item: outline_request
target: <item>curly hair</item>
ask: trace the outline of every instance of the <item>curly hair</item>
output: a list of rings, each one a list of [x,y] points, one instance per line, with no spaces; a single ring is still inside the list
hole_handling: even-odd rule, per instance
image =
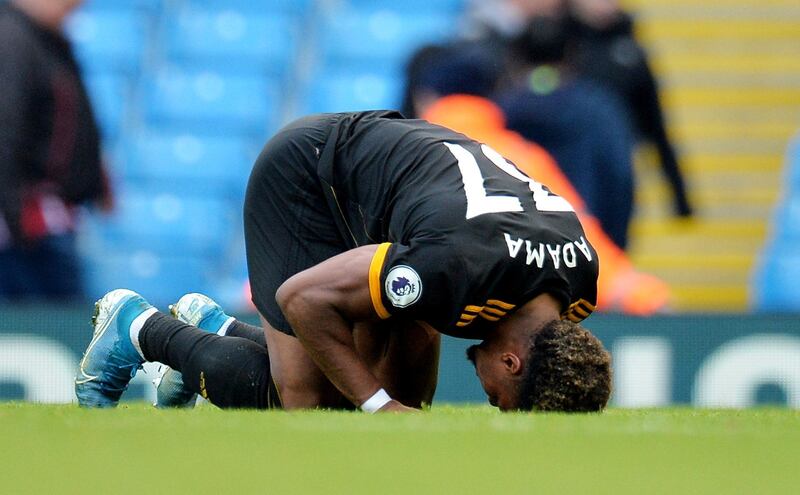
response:
[[[607,404],[611,391],[611,357],[597,338],[578,324],[567,321],[555,320],[544,325],[532,340],[527,367],[520,389],[519,409],[526,410],[576,412],[589,412],[602,410]]]

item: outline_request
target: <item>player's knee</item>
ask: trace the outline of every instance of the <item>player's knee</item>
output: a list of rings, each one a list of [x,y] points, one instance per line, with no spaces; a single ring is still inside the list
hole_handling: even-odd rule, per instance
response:
[[[295,309],[298,305],[302,306],[303,302],[302,297],[303,293],[302,276],[299,274],[295,274],[279,286],[275,294],[275,299],[282,312],[288,317]]]

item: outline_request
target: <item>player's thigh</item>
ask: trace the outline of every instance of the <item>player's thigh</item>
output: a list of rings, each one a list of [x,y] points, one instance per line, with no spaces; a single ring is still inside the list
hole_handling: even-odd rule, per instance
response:
[[[407,405],[415,407],[431,403],[437,385],[441,335],[427,324],[415,322],[397,322],[388,321],[372,324],[360,324],[355,326],[354,335],[357,351],[392,397]]]
[[[324,144],[317,118],[301,120],[284,129],[268,142],[255,164],[249,180],[244,208],[244,231],[248,270],[253,303],[273,328],[289,335],[294,333],[274,298],[278,288],[290,277],[347,250],[334,217],[329,208],[315,170],[318,159],[316,153]]]
[[[280,331],[271,326],[262,315],[261,320],[265,331],[272,378],[284,409],[311,408],[319,407],[328,408],[347,408],[349,403],[316,365],[297,338]]]
[[[285,408],[312,407],[341,407],[341,395],[322,373],[301,345],[274,298],[278,288],[290,277],[347,250],[334,218],[328,207],[316,173],[317,153],[322,149],[327,132],[323,117],[311,117],[291,123],[268,142],[255,164],[250,177],[244,207],[244,233],[252,300],[262,317],[270,358],[272,375]]]

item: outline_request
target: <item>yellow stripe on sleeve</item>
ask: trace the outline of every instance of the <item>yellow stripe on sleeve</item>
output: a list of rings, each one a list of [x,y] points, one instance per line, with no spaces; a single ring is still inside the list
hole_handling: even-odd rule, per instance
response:
[[[369,269],[369,289],[371,298],[375,311],[381,319],[386,319],[390,317],[389,313],[382,302],[382,294],[380,277],[387,253],[391,243],[381,243],[378,247],[371,261]]]
[[[576,314],[584,318],[588,317],[590,313],[583,308],[579,306],[572,307],[572,311]]]
[[[508,313],[507,312],[494,308],[486,306],[481,312],[482,313],[487,313],[496,316],[504,316]]]
[[[571,321],[571,322],[578,323],[582,321],[584,319],[572,313],[570,313],[565,315],[567,319]]]
[[[516,306],[513,304],[507,303],[499,300],[491,299],[489,300],[488,300],[486,304],[498,307],[505,310],[510,310],[514,308]]]

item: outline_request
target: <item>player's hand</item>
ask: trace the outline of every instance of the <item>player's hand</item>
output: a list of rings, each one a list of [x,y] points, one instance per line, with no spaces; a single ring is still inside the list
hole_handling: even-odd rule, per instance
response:
[[[400,401],[392,400],[387,403],[380,409],[376,412],[382,413],[387,412],[400,413],[415,412],[419,412],[419,410],[414,408],[408,407],[399,402]]]

